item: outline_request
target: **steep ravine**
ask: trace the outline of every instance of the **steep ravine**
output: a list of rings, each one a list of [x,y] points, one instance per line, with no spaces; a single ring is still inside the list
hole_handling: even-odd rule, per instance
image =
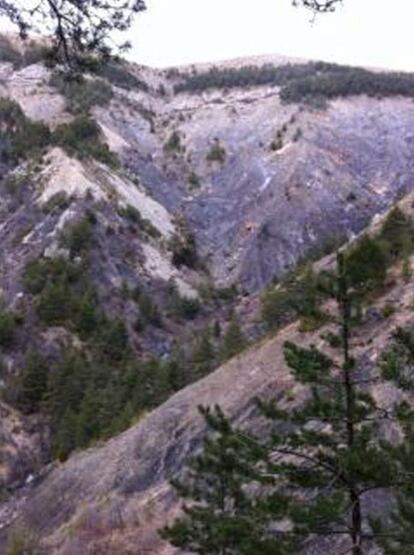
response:
[[[72,455],[66,462],[52,462],[48,420],[36,414],[23,414],[14,408],[14,379],[20,375],[30,349],[41,351],[53,369],[67,348],[85,349],[87,358],[96,353],[74,323],[39,319],[39,294],[24,283],[27,266],[38,258],[49,268],[60,257],[79,269],[87,267],[88,284],[79,280],[77,294],[86,296],[92,290],[109,323],[121,321],[126,329],[126,343],[131,360],[141,362],[155,356],[162,362],[178,347],[189,348],[208,326],[225,327],[233,308],[246,328],[255,327],[255,337],[264,330],[258,319],[260,295],[264,287],[281,278],[302,259],[317,257],[358,233],[401,198],[414,190],[414,105],[411,99],[359,97],[333,100],[322,110],[305,105],[281,103],[278,87],[265,86],[173,95],[169,73],[138,67],[129,68],[147,82],[149,89],[112,87],[112,99],[104,106],[94,106],[90,111],[111,151],[117,156],[121,164],[112,166],[51,143],[41,158],[0,165],[0,287],[2,307],[16,315],[16,332],[12,345],[1,346],[0,386],[9,404],[0,404],[0,486],[7,486],[0,504],[0,552],[4,548],[11,523],[38,534],[47,553],[63,555],[170,554],[172,549],[162,544],[155,531],[179,510],[167,482],[197,448],[205,430],[196,406],[218,403],[239,423],[256,427],[254,397],[260,394],[280,397],[295,386],[282,358],[284,340],[320,341],[320,333],[301,335],[294,323],[275,336],[266,338],[206,377],[180,391],[147,415],[148,411],[168,397],[164,391],[154,403],[140,409],[140,420],[124,433]],[[31,120],[45,122],[53,132],[57,125],[74,120],[66,101],[49,82],[50,72],[40,64],[19,68],[0,62],[0,96],[13,98]],[[398,280],[378,306],[390,300],[398,309],[391,318],[367,318],[360,336],[360,359],[372,365],[396,324],[414,325],[412,307],[413,285]],[[173,242],[182,235],[183,221],[195,238],[199,260],[193,267],[176,263]],[[234,283],[239,291],[230,301],[208,299],[204,293]],[[86,220],[88,232],[73,249],[68,245],[67,233]],[[161,312],[161,324],[152,313],[143,326],[142,299],[151,298]],[[151,373],[134,378],[142,397],[153,395]],[[201,310],[193,317],[177,312],[176,301],[201,303]],[[174,382],[168,394],[181,387]],[[412,210],[410,194],[405,203]],[[106,347],[101,338],[98,350]]]

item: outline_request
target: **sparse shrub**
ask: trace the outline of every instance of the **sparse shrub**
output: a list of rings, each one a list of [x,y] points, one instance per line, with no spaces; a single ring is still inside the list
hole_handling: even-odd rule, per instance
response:
[[[14,315],[10,312],[4,311],[0,311],[0,346],[6,348],[11,346],[13,342],[15,335],[16,321]]]
[[[270,149],[275,152],[276,152],[282,149],[284,145],[283,146],[283,141],[280,137],[279,139],[272,141],[270,145]]]
[[[299,328],[298,328],[301,333],[310,333],[315,331],[319,329],[327,320],[327,319],[323,313],[319,313],[316,317],[305,316],[300,319]]]
[[[152,300],[149,295],[144,293],[140,293],[138,299],[138,304],[142,318],[146,324],[150,324],[157,327],[162,327],[162,321],[160,313],[158,307]]]
[[[137,208],[129,204],[124,207],[118,209],[119,214],[127,219],[133,223],[137,224],[140,229],[145,233],[151,237],[156,238],[154,239],[161,237],[161,232],[153,225],[151,221],[143,217],[140,212]]]
[[[13,46],[8,38],[4,36],[0,36],[0,62],[9,63],[13,64],[14,67],[17,68],[21,66],[23,61],[23,58],[20,52]]]
[[[195,268],[199,262],[196,245],[195,238],[187,223],[183,220],[179,220],[177,223],[178,230],[169,241],[169,247],[172,253],[172,263],[177,267],[186,266],[190,268]]]
[[[157,88],[157,94],[160,96],[165,97],[166,95],[166,89],[164,85],[162,84],[160,84]]]
[[[45,47],[38,44],[34,41],[30,41],[24,45],[24,50],[22,53],[19,49],[15,48],[7,37],[1,35],[0,40],[0,62],[7,62],[12,63],[15,69],[19,69],[23,67],[41,62],[47,60],[50,51]]]
[[[178,316],[189,320],[193,320],[197,316],[201,309],[200,301],[196,298],[191,298],[180,295],[176,287],[173,287],[171,292],[170,303],[171,308],[174,314]]]
[[[51,53],[50,49],[44,46],[38,44],[34,41],[31,41],[25,45],[23,56],[23,65],[26,66],[41,63],[49,64],[51,57]]]
[[[191,188],[193,188],[195,189],[200,187],[200,180],[196,173],[195,172],[191,172],[188,178],[188,183],[190,184]]]
[[[26,117],[18,104],[10,99],[4,97],[0,99],[0,155],[3,160],[16,162],[20,159],[28,158],[46,147],[50,142],[51,135],[48,127],[40,122],[33,122]]]
[[[386,303],[382,309],[382,316],[386,319],[388,318],[395,313],[395,306],[390,303]]]
[[[28,182],[28,174],[25,172],[21,173],[14,173],[8,176],[7,177],[4,182],[4,187],[6,191],[9,195],[15,196],[20,194],[23,190],[25,186]]]
[[[53,135],[54,142],[68,152],[69,155],[78,157],[79,159],[92,158],[112,166],[117,166],[119,163],[115,154],[111,152],[107,144],[103,140],[103,135],[99,126],[93,119],[88,116],[83,115],[77,117],[69,123],[59,125]]]
[[[225,162],[226,158],[226,149],[220,144],[219,140],[215,140],[213,144],[211,146],[206,156],[206,160],[209,162],[216,162],[221,164]]]
[[[105,81],[101,79],[87,79],[83,77],[78,77],[68,76],[58,72],[54,72],[51,77],[49,82],[50,86],[56,88],[60,94],[64,96],[66,100],[66,107],[69,112],[76,115],[88,113],[94,106],[105,106],[111,101],[113,94],[111,86]]]
[[[324,335],[322,336],[323,340],[324,338],[332,348],[338,348],[342,345],[342,341],[340,336],[339,334],[329,331]]]
[[[149,88],[148,84],[130,71],[128,69],[126,65],[123,61],[111,61],[102,65],[98,69],[98,74],[113,84],[121,88],[128,90],[135,89],[148,92]]]
[[[180,152],[183,148],[181,143],[181,139],[180,135],[178,131],[174,130],[169,137],[164,146],[164,151],[168,153]]]
[[[303,132],[301,128],[297,128],[292,138],[293,142],[297,142],[302,138],[303,134]]]
[[[70,204],[71,200],[70,199],[65,191],[59,191],[54,194],[47,200],[42,207],[42,209],[45,214],[49,214],[56,210],[62,211],[68,208]]]
[[[92,228],[93,224],[88,216],[86,216],[78,221],[67,225],[62,234],[62,245],[69,250],[70,256],[72,259],[75,257],[85,253],[89,247],[92,237]]]
[[[262,317],[268,329],[272,329],[277,328],[289,321],[292,317],[301,316],[304,322],[312,322],[312,327],[317,326],[326,321],[326,317],[320,307],[323,297],[323,293],[320,287],[319,276],[315,275],[311,267],[299,270],[287,276],[281,284],[275,287],[271,287],[262,294]]]
[[[401,274],[402,278],[405,283],[409,283],[411,281],[412,275],[412,271],[410,259],[406,256],[403,261]]]
[[[39,539],[37,534],[32,530],[21,525],[22,526],[14,526],[10,531],[7,540],[5,555],[41,555],[41,552],[39,548]]]

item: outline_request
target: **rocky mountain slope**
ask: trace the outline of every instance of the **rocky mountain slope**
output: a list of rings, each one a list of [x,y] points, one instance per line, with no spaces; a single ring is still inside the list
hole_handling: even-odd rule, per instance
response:
[[[163,72],[123,65],[110,68],[101,78],[69,83],[32,56],[29,64],[23,52],[0,63],[0,210],[1,364],[0,481],[4,501],[0,506],[0,546],[5,549],[9,532],[16,525],[41,537],[42,546],[52,553],[171,553],[158,537],[155,530],[179,509],[167,483],[198,445],[205,429],[195,407],[218,403],[241,424],[256,426],[253,399],[258,394],[280,397],[296,388],[282,358],[283,340],[319,341],[321,330],[304,335],[294,323],[203,377],[222,362],[222,333],[235,310],[249,338],[263,335],[258,299],[264,287],[282,278],[303,259],[315,259],[350,239],[405,195],[405,209],[411,211],[414,170],[414,104],[408,94],[348,95],[331,95],[327,104],[317,96],[289,103],[283,98],[285,85],[266,82],[240,86],[209,86],[195,93],[179,85],[211,68],[187,68]],[[360,338],[360,358],[370,367],[397,323],[412,326],[412,284],[398,279],[376,303],[394,303],[399,311],[390,318],[367,316]],[[305,79],[325,80],[338,70],[271,59],[278,71],[305,73]],[[217,332],[212,340],[213,362],[205,367],[190,352],[213,327]],[[68,457],[72,450],[115,435],[111,440]],[[243,70],[244,61],[225,63],[226,70]],[[269,60],[254,60],[254,75]],[[120,435],[115,434],[139,418],[143,420]],[[184,350],[183,368],[174,356]],[[0,60],[8,47],[0,43]]]
[[[197,409],[198,405],[210,406],[218,403],[241,427],[256,428],[263,425],[257,416],[254,400],[257,396],[276,399],[283,404],[299,403],[303,390],[295,384],[283,358],[283,345],[286,340],[307,344],[329,345],[322,339],[331,328],[329,324],[311,333],[301,333],[297,323],[293,323],[232,360],[201,381],[182,390],[131,429],[104,444],[75,455],[63,465],[50,465],[35,485],[28,485],[3,506],[1,515],[4,525],[16,518],[24,523],[23,528],[38,530],[46,547],[53,553],[65,554],[82,553],[94,553],[169,554],[175,551],[160,540],[156,530],[176,515],[180,507],[167,482],[179,472],[186,460],[196,451],[205,432],[205,424]],[[361,324],[353,338],[358,367],[367,375],[374,370],[383,352],[390,343],[392,334],[397,326],[412,330],[414,323],[413,302],[414,286],[401,278],[401,267],[392,268],[388,278],[388,286],[366,313]],[[387,407],[402,393],[377,383],[373,388],[373,393],[380,406]],[[376,510],[380,510],[385,500],[380,497],[368,498],[367,503]],[[384,316],[383,307],[392,305],[394,311],[391,316]],[[332,544],[318,550],[318,554],[332,553]],[[328,258],[322,262],[327,267],[333,262]],[[414,258],[410,258],[410,266],[414,267]],[[408,205],[412,208],[412,197]]]

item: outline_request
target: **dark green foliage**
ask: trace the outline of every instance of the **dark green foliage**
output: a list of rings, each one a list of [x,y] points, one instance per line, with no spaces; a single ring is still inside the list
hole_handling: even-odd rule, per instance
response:
[[[306,322],[322,323],[326,320],[321,308],[321,304],[324,298],[324,293],[320,281],[320,277],[315,274],[311,266],[304,268],[286,277],[284,281],[279,285],[268,289],[262,296],[262,317],[268,329],[275,329],[286,323],[293,317],[301,316]]]
[[[40,543],[39,534],[29,528],[15,523],[8,531],[7,540],[7,544],[5,547],[5,555],[42,555],[42,551],[40,547]]]
[[[221,351],[221,356],[224,361],[238,354],[247,347],[247,342],[244,336],[238,321],[234,314],[231,318],[225,333],[223,337],[223,341]]]
[[[177,131],[173,131],[169,137],[167,141],[164,146],[164,151],[168,153],[182,152],[181,138],[180,135]]]
[[[7,348],[11,346],[13,342],[15,336],[16,320],[14,315],[10,312],[2,310],[0,312],[0,347]]]
[[[283,144],[283,140],[280,138],[277,139],[271,142],[270,147],[271,150],[275,152],[276,152],[282,149],[284,145]]]
[[[93,224],[90,217],[86,216],[78,221],[67,225],[63,231],[61,241],[63,246],[69,250],[71,259],[86,253],[90,246],[92,240]]]
[[[206,160],[209,162],[217,162],[222,164],[225,162],[227,154],[225,147],[220,144],[219,140],[215,140],[213,144],[211,146],[206,156]]]
[[[382,286],[385,280],[387,269],[387,258],[385,250],[379,241],[368,236],[364,236],[357,244],[354,248],[352,248],[346,258],[346,265],[349,278],[351,284],[358,289],[363,292],[376,289]]]
[[[48,214],[54,212],[55,210],[62,211],[69,207],[71,200],[68,196],[65,191],[59,191],[51,196],[46,203],[43,204],[42,209],[44,213]]]
[[[22,52],[15,48],[6,36],[0,36],[0,62],[7,62],[12,63],[15,69],[19,69],[26,66],[45,61],[48,56],[48,49],[37,44],[33,41],[27,44],[23,52]]]
[[[190,184],[191,188],[198,189],[200,186],[200,180],[198,176],[195,172],[191,172],[188,178],[188,183]]]
[[[198,379],[208,374],[214,367],[217,362],[216,354],[212,339],[212,335],[211,330],[208,328],[202,332],[200,336],[196,341],[191,355],[192,371],[194,379]]]
[[[128,355],[128,334],[125,325],[122,320],[118,319],[113,321],[107,322],[100,332],[98,340],[101,346],[101,349],[105,356],[109,358],[112,361],[120,361]]]
[[[378,291],[384,286],[388,267],[399,259],[405,261],[403,268],[403,279],[410,280],[410,270],[407,257],[414,250],[414,227],[412,219],[398,208],[394,208],[386,218],[379,234],[374,237],[365,235],[344,252],[349,282],[357,290],[360,302],[370,294]],[[302,318],[302,331],[309,331],[324,323],[326,317],[320,307],[326,295],[330,279],[328,273],[315,275],[311,268],[307,267],[304,271],[300,269],[288,276],[279,284],[275,287],[270,287],[262,296],[262,318],[269,329],[277,328],[298,316]],[[325,242],[320,248],[310,252],[308,256],[311,260],[317,260],[336,249],[345,239],[335,237]]]
[[[129,43],[120,44],[113,40],[113,33],[124,32],[131,26],[134,15],[146,9],[145,3],[141,0],[113,0],[109,3],[105,0],[91,0],[54,2],[50,0],[39,0],[35,4],[3,0],[0,4],[0,16],[13,25],[18,32],[21,39],[27,40],[29,33],[46,35],[47,42],[50,46],[49,63],[63,65],[67,71],[72,73],[90,70],[107,61],[114,52],[122,52],[129,48]]]
[[[48,384],[49,367],[47,362],[35,351],[28,353],[18,381],[17,396],[17,403],[24,411],[29,413],[38,411],[41,407],[46,395]]]
[[[69,262],[62,257],[54,258],[40,258],[28,263],[25,269],[23,277],[23,283],[26,290],[30,293],[35,295],[42,292],[46,285],[60,281],[66,282],[70,284],[74,283],[80,279],[82,268],[74,264]]]
[[[363,69],[322,62],[312,62],[304,64],[290,64],[279,66],[265,65],[261,67],[255,66],[247,66],[239,68],[219,68],[215,67],[203,72],[183,74],[178,74],[178,82],[174,88],[176,93],[187,91],[194,93],[212,88],[222,88],[247,87],[269,85],[281,87],[280,96],[286,102],[306,102],[323,107],[325,99],[365,94],[371,96],[387,97],[392,96],[402,96],[413,97],[414,85],[414,75],[409,73],[373,72]]]
[[[79,76],[75,77],[66,75],[55,71],[50,78],[49,85],[57,89],[57,91],[65,97],[67,110],[73,114],[78,115],[88,113],[95,106],[105,106],[111,101],[113,94],[111,87],[107,82],[101,79],[89,79]]]
[[[258,554],[265,555],[288,555],[296,552],[279,542],[278,534],[273,533],[273,538],[265,531],[270,522],[259,503],[246,492],[246,485],[252,482],[257,486],[264,486],[268,483],[254,468],[252,462],[258,460],[260,451],[256,449],[253,443],[241,439],[219,407],[215,407],[214,412],[204,408],[199,408],[213,434],[203,441],[203,452],[190,462],[182,479],[173,481],[173,485],[180,496],[190,503],[183,506],[184,516],[172,525],[163,529],[160,534],[173,545],[195,553],[209,555],[237,554],[244,555]],[[287,507],[287,503],[275,494],[272,500],[272,509],[282,517]]]
[[[50,143],[50,132],[48,127],[39,122],[33,122],[26,117],[18,104],[9,98],[4,97],[0,99],[0,156],[3,160],[17,162],[21,159],[28,158],[41,151]]]
[[[379,239],[386,243],[387,251],[392,260],[401,259],[413,250],[414,244],[414,225],[412,219],[403,212],[400,208],[397,207],[392,209],[385,220],[380,233]]]
[[[269,432],[262,431],[256,436],[234,427],[217,407],[214,412],[204,409],[203,415],[213,433],[205,440],[203,452],[191,461],[181,480],[172,482],[177,491],[189,503],[183,505],[184,515],[161,533],[176,547],[205,555],[246,555],[251,553],[270,554],[298,554],[307,549],[309,540],[320,538],[336,553],[339,541],[354,555],[363,555],[371,551],[373,541],[388,544],[385,553],[412,553],[412,518],[414,514],[414,490],[412,486],[412,473],[414,469],[414,411],[404,399],[391,406],[387,403],[387,410],[370,395],[368,385],[378,383],[374,371],[353,358],[351,349],[353,336],[352,306],[354,299],[343,255],[338,255],[337,271],[332,277],[331,295],[337,306],[336,318],[340,340],[335,360],[313,345],[304,347],[291,343],[285,343],[285,359],[297,382],[307,389],[308,395],[297,403],[277,405],[273,400],[258,400],[258,410],[273,423]],[[414,358],[414,339],[409,331],[398,329],[394,335],[395,345],[384,360],[383,377],[406,391],[414,391],[414,384],[411,369]],[[371,522],[372,532],[368,526],[368,515],[363,509],[367,492],[386,492],[399,501],[393,516],[381,523]],[[380,431],[384,419],[396,423],[405,434],[404,440],[396,443],[389,442]],[[283,525],[289,519],[289,528]]]
[[[179,268],[184,265],[190,268],[196,268],[199,261],[197,252],[197,248],[195,238],[187,223],[180,219],[177,223],[178,229],[177,233],[174,234],[169,243],[169,247],[172,252],[172,261],[175,266]]]
[[[43,290],[39,298],[37,309],[38,316],[46,325],[51,326],[65,323],[70,318],[71,312],[72,301],[70,288],[67,282],[63,280],[48,284]]]
[[[181,318],[192,320],[197,316],[201,309],[201,304],[197,298],[192,298],[181,296],[176,286],[172,285],[170,289],[170,295],[169,302],[170,308],[173,314]]]
[[[405,257],[403,261],[401,274],[403,279],[405,283],[407,283],[411,280],[412,276],[412,270],[410,261],[408,257]]]
[[[47,325],[69,325],[83,337],[90,337],[105,321],[102,312],[98,307],[96,296],[89,282],[86,264],[78,264],[61,257],[47,259],[39,259],[27,264],[23,278],[23,282],[26,290],[37,297],[37,312],[40,319]],[[83,249],[87,249],[87,243],[74,242],[77,247],[80,243]]]
[[[167,359],[138,360],[130,348],[127,328],[121,318],[109,319],[99,305],[99,299],[89,277],[88,256],[83,256],[81,264],[62,258],[36,260],[27,266],[24,277],[25,288],[34,296],[39,316],[46,325],[60,325],[77,334],[82,339],[82,351],[67,347],[59,360],[46,363],[36,355],[28,358],[16,387],[16,402],[24,411],[45,413],[50,421],[53,456],[63,460],[76,448],[83,447],[100,438],[106,438],[123,430],[136,418],[164,401],[173,393],[195,378],[195,374],[188,369],[188,361],[176,351]],[[126,287],[124,294],[126,298],[133,298],[138,304],[143,324],[162,325],[161,317],[157,306],[148,295],[137,289],[131,293]],[[209,363],[201,355],[209,356],[208,349],[200,345],[200,356],[195,357],[201,374]],[[87,249],[87,242],[81,247]]]
[[[281,89],[281,100],[288,102],[305,102],[314,99],[329,99],[359,95],[364,95],[380,97],[404,96],[409,97],[413,96],[414,75],[409,73],[372,72],[361,68],[355,68],[343,66],[337,66],[333,70],[308,76],[300,79],[291,80]]]
[[[138,303],[141,315],[145,323],[158,327],[162,327],[162,320],[159,309],[156,303],[152,300],[150,296],[144,293],[140,293],[138,297]]]
[[[102,312],[99,308],[97,303],[96,296],[92,290],[87,290],[82,294],[80,291],[78,295],[73,295],[71,301],[71,310],[70,317],[77,332],[82,338],[90,337],[105,321]]]
[[[137,225],[144,233],[151,237],[155,239],[159,238],[161,236],[161,232],[153,225],[151,221],[143,217],[138,209],[133,206],[129,204],[119,209],[119,214],[127,219],[132,223]]]
[[[0,36],[0,62],[7,62],[12,63],[15,68],[22,66],[22,56],[20,52],[13,46],[8,38],[4,36]]]
[[[111,152],[107,144],[103,140],[103,135],[99,126],[93,119],[85,115],[77,117],[69,123],[62,124],[57,127],[53,135],[53,139],[55,144],[63,148],[71,156],[75,156],[81,159],[93,158],[111,166],[117,166],[118,162],[116,155]]]
[[[147,83],[138,77],[128,69],[127,65],[121,60],[112,60],[98,68],[98,74],[102,77],[106,79],[115,86],[128,90],[134,89],[148,92],[149,88]]]
[[[315,71],[328,71],[329,68],[340,67],[332,64],[327,64],[320,62],[315,63],[303,64],[289,64],[281,66],[272,66],[270,63],[262,66],[246,66],[239,68],[222,68],[214,67],[204,72],[198,72],[190,74],[178,74],[180,82],[174,86],[175,93],[179,93],[183,91],[196,92],[202,91],[211,88],[230,88],[247,87],[267,85],[275,85],[280,86],[285,84],[292,80],[303,78],[314,75]]]

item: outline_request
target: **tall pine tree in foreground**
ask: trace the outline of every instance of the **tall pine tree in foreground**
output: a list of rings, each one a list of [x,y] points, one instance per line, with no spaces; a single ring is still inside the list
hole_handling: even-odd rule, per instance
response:
[[[409,333],[400,330],[395,337],[396,345],[386,354],[379,368],[364,373],[352,356],[353,330],[353,294],[347,275],[347,260],[340,253],[337,263],[337,271],[324,281],[327,295],[336,301],[337,309],[333,317],[339,330],[336,338],[337,352],[331,356],[314,347],[302,347],[292,343],[285,343],[285,358],[297,381],[307,387],[308,399],[285,410],[269,401],[258,401],[261,412],[273,422],[271,436],[263,439],[234,428],[218,407],[214,411],[202,410],[212,433],[206,440],[203,452],[195,458],[180,481],[174,483],[179,494],[189,502],[184,505],[184,516],[162,531],[162,536],[175,546],[204,555],[284,555],[301,553],[323,541],[324,552],[364,555],[376,544],[382,544],[386,553],[407,555],[414,552],[413,542],[414,502],[413,412],[409,404],[413,388],[409,369],[414,363],[414,340]],[[380,407],[369,392],[383,380],[393,381],[403,392],[400,401],[389,407]],[[368,513],[367,506],[380,493],[394,509],[374,520]],[[383,431],[387,425],[401,432],[404,439],[394,445],[386,441]]]

